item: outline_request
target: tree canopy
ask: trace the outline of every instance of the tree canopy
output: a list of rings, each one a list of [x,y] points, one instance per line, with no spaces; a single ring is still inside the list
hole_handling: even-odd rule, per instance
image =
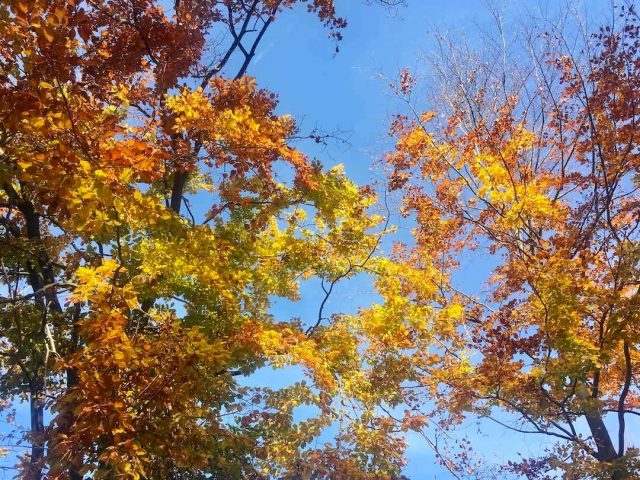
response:
[[[10,424],[15,405],[28,404],[28,430],[1,431],[2,445],[29,447],[18,459],[17,476],[28,480],[133,479],[307,479],[402,480],[409,432],[420,433],[455,478],[503,478],[633,479],[640,470],[639,450],[629,440],[627,419],[640,415],[639,220],[640,20],[631,2],[615,9],[612,21],[595,32],[573,31],[538,21],[521,32],[517,45],[507,47],[500,15],[496,14],[498,40],[481,50],[465,47],[461,38],[441,36],[429,65],[431,95],[422,95],[420,78],[405,68],[392,90],[404,105],[390,123],[394,148],[383,157],[388,186],[355,184],[340,164],[328,168],[303,153],[299,140],[325,141],[321,131],[303,132],[292,116],[280,113],[277,94],[262,88],[249,69],[267,32],[290,9],[305,9],[327,29],[329,50],[340,42],[347,22],[331,0],[0,0],[0,407]],[[492,420],[508,429],[550,437],[555,443],[543,457],[510,459],[498,469],[482,470],[473,458],[473,443],[450,453],[437,440],[471,417]],[[348,304],[329,314],[327,304],[334,291],[355,278],[368,280],[378,293],[373,303],[356,311]],[[459,267],[480,251],[489,253],[492,272],[470,293],[459,285]],[[276,301],[300,301],[309,282],[320,287],[312,299],[318,309],[292,318],[275,313]],[[287,387],[270,386],[264,370],[298,371]],[[403,238],[394,235],[393,214],[405,215],[413,230]],[[377,0],[387,8],[402,1]]]
[[[172,5],[150,0],[61,0],[0,2],[1,232],[2,396],[8,401],[30,401],[31,428],[27,435],[32,447],[21,463],[23,478],[185,478],[297,478],[313,470],[314,477],[325,478],[337,471],[351,478],[378,478],[396,475],[402,462],[399,441],[372,410],[379,393],[366,381],[369,368],[359,353],[363,333],[346,318],[280,319],[269,313],[273,298],[297,299],[300,279],[318,279],[329,289],[340,280],[355,275],[371,260],[384,228],[382,217],[369,213],[375,195],[349,181],[338,166],[327,171],[300,152],[290,141],[300,134],[292,117],[275,113],[278,98],[245,74],[263,34],[284,9],[304,7],[317,16],[337,42],[346,21],[337,16],[332,1],[175,1]],[[238,380],[264,366],[298,365],[306,371],[306,379],[284,389],[250,388]],[[341,429],[337,445],[312,443],[326,427],[338,421],[359,426]],[[202,219],[193,212],[195,200],[210,203]],[[311,414],[301,420],[294,410],[302,404]]]
[[[639,160],[637,147],[640,23],[633,6],[616,7],[613,22],[592,33],[569,28],[566,17],[555,25],[536,24],[520,33],[520,42],[507,48],[500,14],[496,14],[498,39],[479,54],[450,38],[442,37],[431,64],[441,96],[431,104],[436,110],[422,109],[411,94],[416,82],[407,70],[401,76],[397,93],[407,101],[407,112],[396,116],[391,132],[397,139],[397,148],[387,156],[391,188],[403,191],[405,214],[415,215],[415,245],[400,258],[421,269],[430,260],[447,275],[440,288],[449,301],[445,323],[434,323],[432,330],[439,342],[417,355],[417,368],[425,374],[421,384],[454,423],[468,412],[492,419],[513,430],[547,435],[559,442],[545,458],[513,460],[508,469],[530,478],[548,478],[552,471],[569,478],[630,478],[639,471],[638,450],[625,434],[627,418],[639,414],[640,396],[637,380],[640,336],[638,311],[639,263]],[[483,292],[466,295],[450,278],[467,254],[487,250],[496,264]],[[511,413],[508,422],[499,412]]]

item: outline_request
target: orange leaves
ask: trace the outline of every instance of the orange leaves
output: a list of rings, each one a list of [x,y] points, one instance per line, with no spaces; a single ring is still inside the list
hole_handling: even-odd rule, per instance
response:
[[[192,468],[205,465],[210,447],[206,428],[220,428],[215,411],[202,408],[202,402],[221,401],[225,398],[227,378],[222,375],[229,353],[221,343],[209,341],[198,328],[185,328],[171,315],[154,311],[146,313],[138,309],[137,296],[131,284],[124,282],[124,268],[110,260],[95,268],[82,267],[76,272],[77,282],[71,301],[76,302],[88,301],[92,310],[78,327],[87,345],[62,361],[60,365],[78,372],[78,382],[56,404],[58,415],[52,435],[52,478],[62,478],[65,456],[85,455],[85,468],[91,471],[100,468],[101,475],[108,471],[134,478],[146,477],[154,471],[153,454],[160,452],[179,464]],[[138,321],[154,325],[155,332],[137,334],[130,329],[134,312],[139,312]],[[94,451],[90,446],[97,442],[105,447]],[[72,426],[67,420],[70,414],[74,418]]]
[[[387,162],[393,166],[390,183],[391,189],[404,189],[406,213],[414,212],[419,220],[419,241],[426,249],[438,237],[453,247],[462,245],[453,241],[456,235],[482,233],[482,228],[488,228],[497,236],[512,236],[514,232],[536,228],[554,228],[564,221],[568,209],[556,192],[562,187],[551,172],[552,165],[533,167],[529,157],[544,145],[542,139],[512,118],[513,98],[511,98],[490,128],[482,122],[473,130],[450,131],[448,126],[441,131],[429,123],[434,117],[432,112],[423,113],[419,122],[402,121],[393,126],[393,132],[398,138],[395,151],[387,156]],[[418,183],[418,177],[429,182],[434,193],[426,195],[424,184]]]
[[[120,205],[135,202],[136,182],[152,182],[162,175],[166,158],[164,152],[147,138],[134,138],[131,131],[126,137],[120,129],[114,129],[118,114],[112,109],[103,109],[92,100],[88,100],[74,87],[67,84],[56,86],[40,80],[38,88],[47,94],[38,103],[21,105],[25,110],[18,115],[20,119],[19,128],[22,134],[6,145],[6,151],[10,158],[16,158],[14,172],[18,179],[29,184],[37,184],[39,189],[38,201],[70,229],[93,231],[97,233],[115,220],[114,199],[118,198]]]
[[[184,2],[180,10],[175,17],[164,12],[162,8],[151,1],[129,2],[118,0],[98,1],[97,8],[89,9],[79,21],[78,31],[85,44],[87,61],[94,67],[90,72],[101,76],[116,75],[118,80],[129,79],[139,71],[152,72],[159,92],[174,87],[178,78],[185,75],[190,67],[198,62],[204,45],[204,30],[210,23],[210,16],[214,13],[214,9],[200,9],[197,17],[186,20],[191,11],[197,8],[192,2]],[[93,35],[88,26],[94,31],[103,28],[109,34]]]
[[[296,302],[305,291],[300,284],[312,279],[332,286],[369,271],[382,238],[383,216],[372,214],[376,199],[371,188],[358,188],[338,165],[327,172],[290,143],[298,130],[292,116],[277,114],[277,97],[240,72],[226,79],[238,53],[247,55],[282,8],[304,4],[332,29],[344,27],[330,0],[302,2],[183,0],[168,6],[153,0],[9,1],[0,7],[0,115],[6,134],[0,136],[2,231],[10,240],[10,254],[1,253],[3,264],[16,271],[6,277],[35,292],[24,301],[30,309],[1,316],[12,324],[12,339],[24,337],[14,318],[29,321],[35,335],[15,350],[33,362],[36,376],[20,382],[23,394],[51,397],[55,420],[46,433],[47,476],[61,480],[73,473],[99,478],[172,478],[176,476],[213,476],[224,478],[294,474],[302,464],[312,472],[319,468],[312,459],[338,463],[350,478],[385,478],[401,469],[402,446],[389,421],[382,421],[374,407],[382,401],[398,401],[401,381],[412,372],[404,356],[387,355],[384,346],[400,350],[414,341],[414,328],[426,337],[427,326],[401,296],[431,300],[425,283],[411,290],[406,279],[384,283],[390,307],[366,318],[336,315],[297,319],[276,316],[272,307],[276,297]],[[246,387],[236,376],[249,375],[261,367],[294,367],[309,381],[280,389]],[[355,433],[340,432],[346,446],[358,451],[358,460],[330,448],[307,455],[313,442],[339,419]],[[229,51],[221,45],[201,60],[205,40],[217,37],[212,25],[229,31]],[[41,347],[56,348],[57,370],[51,369]],[[305,405],[314,412],[299,422],[297,407]],[[48,390],[29,390],[34,384],[47,385]],[[368,449],[375,451],[376,461],[370,463]],[[352,415],[344,413],[350,399]]]
[[[124,181],[126,185],[130,182],[141,181],[145,183],[150,183],[164,173],[164,161],[167,155],[151,143],[135,138],[131,138],[124,140],[106,144],[102,155],[106,164],[109,166],[114,176],[118,174],[119,178],[114,178],[115,181]]]
[[[19,1],[16,5],[15,3],[16,13],[27,14],[29,11],[28,3]]]
[[[201,140],[208,153],[209,162],[217,166],[230,165],[234,168],[229,175],[230,184],[221,188],[229,200],[242,201],[238,192],[234,192],[233,185],[250,173],[257,174],[267,189],[273,188],[271,168],[273,163],[280,159],[288,162],[294,170],[297,185],[304,189],[312,186],[310,182],[311,169],[305,156],[287,144],[287,138],[295,132],[296,126],[290,116],[277,117],[274,113],[276,105],[275,96],[263,90],[257,90],[254,80],[247,77],[233,82],[217,77],[210,82],[211,92],[206,94],[200,89],[193,91],[184,88],[181,94],[167,97],[166,105],[173,117],[169,124],[174,132],[184,132],[192,138]],[[253,191],[247,182],[247,191]]]

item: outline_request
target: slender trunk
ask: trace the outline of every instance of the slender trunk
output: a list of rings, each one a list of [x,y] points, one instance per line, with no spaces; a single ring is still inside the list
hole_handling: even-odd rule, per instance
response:
[[[42,471],[45,451],[44,442],[44,403],[42,398],[42,394],[39,387],[34,386],[30,394],[30,421],[31,449],[30,464],[25,474],[26,480],[40,480],[42,477]]]
[[[601,415],[597,413],[593,414],[589,414],[585,415],[588,424],[593,438],[596,444],[597,450],[597,456],[598,460],[608,462],[617,458],[617,453],[613,444],[611,438]]]
[[[584,413],[586,419],[593,439],[596,445],[596,451],[593,455],[598,461],[604,464],[610,464],[620,457],[611,439],[611,437],[602,417],[602,413],[598,410],[591,410]],[[594,390],[589,394],[585,385],[579,385],[576,389],[576,395],[582,400],[597,399],[598,395],[598,388],[600,376],[600,372],[596,371],[594,377]],[[624,472],[619,469],[612,470],[612,480],[622,480],[627,477]]]
[[[58,297],[55,285],[56,279],[54,267],[42,242],[41,233],[40,215],[36,212],[33,204],[25,199],[20,199],[17,205],[25,220],[26,236],[35,245],[37,250],[36,261],[30,261],[27,267],[29,274],[29,283],[35,294],[35,301],[36,305],[43,315],[42,325],[40,334],[44,337],[48,311],[60,315],[64,314],[63,309]],[[40,480],[45,456],[44,405],[41,385],[44,385],[44,378],[39,376],[35,380],[37,387],[31,394],[31,434],[33,438],[30,471],[27,480]],[[82,465],[82,458],[73,460],[68,472],[70,480],[82,480],[82,476],[77,472]],[[77,383],[77,376],[75,372],[67,371],[67,384],[69,389]],[[14,199],[19,196],[11,186],[5,185],[5,189]],[[73,330],[74,344],[77,344],[77,327],[73,325]],[[74,322],[78,321],[75,315]],[[79,315],[79,304],[77,311]]]
[[[35,212],[33,206],[30,202],[22,201],[17,205],[24,217],[27,238],[36,244],[37,252],[37,261],[30,261],[27,266],[29,282],[34,294],[35,305],[42,313],[42,325],[39,333],[41,338],[44,339],[45,324],[49,308],[61,308],[57,300],[52,304],[46,292],[49,280],[54,276],[47,274],[51,271],[43,269],[46,253],[40,243],[40,224],[39,217]],[[31,448],[30,463],[25,477],[29,480],[41,480],[45,453],[44,414],[43,388],[44,379],[40,372],[42,367],[47,367],[43,364],[35,366],[35,378],[31,379],[30,398],[30,435],[32,444]]]
[[[74,350],[78,348],[79,339],[79,335],[77,322],[79,321],[81,312],[81,305],[77,302],[74,309],[73,322],[71,340],[71,348]],[[69,480],[82,480],[83,476],[79,472],[83,464],[83,458],[81,454],[70,460],[70,466],[68,472],[69,476]],[[76,370],[72,368],[66,369],[67,390],[71,389],[79,383],[78,375]],[[69,412],[68,418],[69,424],[69,428],[71,428],[74,421],[74,416],[72,412]]]

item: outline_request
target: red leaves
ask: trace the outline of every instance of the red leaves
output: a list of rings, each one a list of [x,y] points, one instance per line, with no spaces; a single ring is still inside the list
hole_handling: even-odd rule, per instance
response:
[[[406,95],[410,95],[412,91],[413,86],[415,85],[415,81],[410,74],[409,70],[406,68],[401,71],[400,76],[400,90],[402,94]]]

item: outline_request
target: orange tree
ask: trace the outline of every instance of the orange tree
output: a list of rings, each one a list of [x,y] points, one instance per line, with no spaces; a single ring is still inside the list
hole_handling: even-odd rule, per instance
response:
[[[372,261],[384,227],[381,217],[368,213],[375,199],[370,189],[355,187],[338,167],[325,171],[289,143],[298,130],[292,117],[275,115],[276,97],[244,75],[265,32],[284,9],[301,6],[317,16],[337,41],[346,22],[337,16],[332,0],[176,0],[170,3],[151,0],[1,0],[0,5],[0,311],[0,389],[6,407],[28,401],[31,423],[25,438],[32,447],[20,463],[21,479],[129,478],[396,478],[402,465],[402,444],[392,423],[376,415],[375,404],[389,395],[371,380],[371,367],[359,353],[368,336],[355,318],[338,315],[297,320],[274,318],[269,309],[274,296],[297,300],[299,281],[314,278],[324,284],[326,301],[336,283],[361,272]],[[300,365],[307,378],[283,389],[249,388],[237,380],[263,366]],[[317,446],[316,440],[326,427],[339,424],[336,441]],[[194,213],[194,198],[210,207],[205,216]],[[302,404],[311,415],[295,416]]]
[[[416,105],[415,79],[404,70],[396,91],[408,104],[407,112],[397,116],[391,129],[398,146],[388,157],[391,188],[402,191],[404,212],[415,217],[415,248],[398,250],[397,259],[406,272],[397,276],[408,301],[403,318],[429,324],[427,338],[409,340],[404,349],[415,352],[407,360],[419,378],[410,387],[416,406],[423,391],[456,423],[468,412],[493,419],[511,429],[545,435],[558,443],[545,457],[510,463],[507,468],[530,478],[548,478],[556,468],[569,478],[634,478],[640,468],[637,449],[630,445],[627,424],[640,414],[639,365],[640,361],[639,272],[640,249],[639,152],[640,21],[633,7],[617,8],[613,23],[588,36],[544,24],[519,34],[520,43],[512,44],[498,15],[500,39],[480,55],[442,36],[432,67],[439,87],[435,109]],[[482,289],[483,274],[478,272],[478,289],[471,295],[456,287],[454,271],[461,261],[468,261],[478,252],[488,252],[496,266]],[[390,320],[398,317],[389,301],[378,309]],[[388,300],[394,298],[394,289],[383,284],[380,290]],[[432,307],[434,295],[441,298],[442,309]],[[447,463],[460,475],[459,466]]]

